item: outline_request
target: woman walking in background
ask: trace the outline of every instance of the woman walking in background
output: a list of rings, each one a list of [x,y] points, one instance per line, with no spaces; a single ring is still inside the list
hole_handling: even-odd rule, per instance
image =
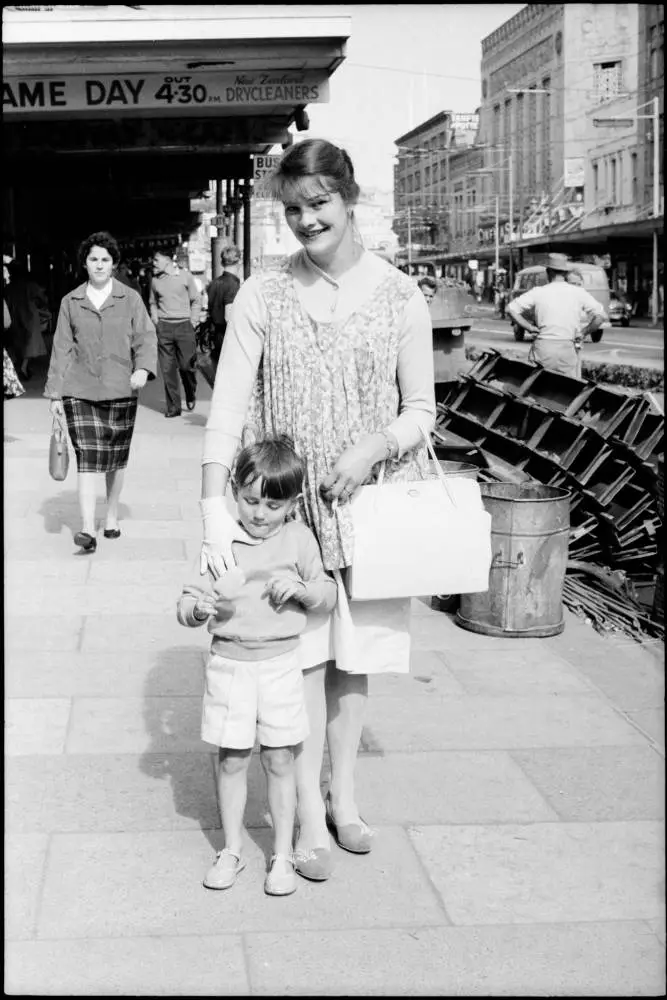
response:
[[[70,436],[77,460],[79,503],[83,526],[73,539],[84,551],[94,552],[96,548],[95,526],[96,472],[106,475],[107,508],[104,537],[119,538],[118,509],[137,411],[138,391],[156,374],[157,346],[155,330],[139,293],[111,276],[120,256],[118,244],[108,232],[97,232],[88,237],[79,248],[79,260],[89,279],[63,298],[56,328],[49,372],[44,395],[51,400],[51,413],[59,418],[65,415]]]
[[[352,563],[353,532],[347,500],[361,484],[374,478],[385,461],[387,480],[421,478],[427,469],[423,433],[432,430],[435,412],[431,319],[425,299],[414,281],[362,246],[356,235],[353,210],[360,193],[347,152],[324,140],[306,140],[285,152],[273,180],[275,195],[283,204],[288,225],[303,247],[277,271],[255,274],[242,285],[236,297],[222,348],[204,441],[202,499],[204,534],[201,568],[217,577],[232,565],[231,541],[239,527],[226,509],[224,496],[244,426],[254,425],[258,434],[289,434],[307,469],[298,514],[316,534],[326,570],[341,570]],[[354,627],[360,642],[368,641],[363,661],[341,670],[331,657],[331,618],[313,615],[317,627],[303,634],[303,666],[310,732],[296,761],[299,832],[294,856],[296,869],[303,877],[324,881],[332,872],[328,824],[339,846],[358,854],[370,852],[372,832],[361,817],[355,799],[354,774],[368,688],[368,674],[388,670],[367,639],[387,628],[379,622]],[[325,808],[319,788],[325,732],[331,761],[331,780]],[[409,629],[409,602],[395,602],[393,630]]]

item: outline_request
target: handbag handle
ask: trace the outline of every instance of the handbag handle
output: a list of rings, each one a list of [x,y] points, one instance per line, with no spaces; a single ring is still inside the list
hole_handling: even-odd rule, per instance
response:
[[[453,505],[456,506],[456,502],[448,486],[447,481],[435,453],[430,436],[421,426],[420,429],[430,457],[434,465],[439,478],[446,491],[449,498]],[[380,486],[383,484],[386,462],[382,461],[376,485]]]

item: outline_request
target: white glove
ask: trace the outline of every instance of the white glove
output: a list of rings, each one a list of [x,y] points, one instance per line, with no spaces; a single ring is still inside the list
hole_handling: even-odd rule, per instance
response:
[[[148,372],[144,369],[138,369],[133,372],[130,378],[130,385],[133,390],[138,390],[144,387],[146,384],[148,376]]]
[[[203,526],[203,539],[200,558],[200,572],[202,576],[210,569],[214,579],[218,579],[223,573],[236,565],[232,550],[232,541],[237,540],[256,545],[262,540],[252,538],[230,513],[222,496],[202,499],[200,503]]]

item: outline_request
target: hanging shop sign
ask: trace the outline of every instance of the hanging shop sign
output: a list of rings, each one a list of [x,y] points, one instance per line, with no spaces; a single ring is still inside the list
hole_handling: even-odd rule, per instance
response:
[[[565,188],[576,188],[583,187],[585,182],[585,159],[582,157],[564,158],[564,174],[563,183]]]
[[[200,112],[205,109],[246,108],[260,106],[300,105],[329,102],[328,80],[317,74],[296,72],[266,72],[231,74],[195,73],[174,75],[154,74],[121,74],[117,76],[98,75],[92,76],[26,77],[6,78],[3,82],[3,110],[4,114],[59,112],[86,112],[108,110],[114,113],[130,111],[165,110],[178,114]]]
[[[281,159],[281,155],[255,155],[253,159],[253,193],[255,197],[270,197],[270,192],[268,182],[271,175],[277,166]]]

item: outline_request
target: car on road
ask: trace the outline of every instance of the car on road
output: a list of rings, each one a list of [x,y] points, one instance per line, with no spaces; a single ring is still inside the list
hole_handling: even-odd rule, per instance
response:
[[[609,319],[612,325],[617,324],[624,327],[629,326],[632,311],[632,307],[620,293],[613,291],[610,294],[610,302],[608,312]]]
[[[581,278],[583,287],[600,302],[608,316],[610,307],[610,291],[607,276],[604,270],[601,266],[572,261],[571,270],[577,272]],[[511,301],[534,287],[547,284],[546,268],[542,265],[534,265],[520,270],[516,275],[510,298]],[[525,331],[515,323],[512,323],[515,340],[520,341],[524,339]],[[598,342],[602,339],[603,328],[591,333],[591,341]]]

